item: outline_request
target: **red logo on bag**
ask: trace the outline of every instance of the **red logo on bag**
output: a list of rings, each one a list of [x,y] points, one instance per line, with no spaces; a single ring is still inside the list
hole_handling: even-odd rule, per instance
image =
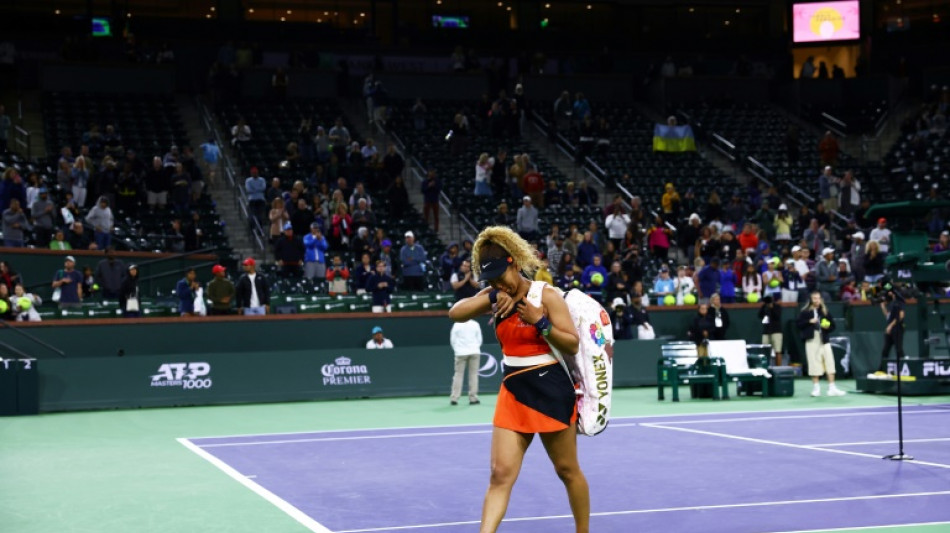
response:
[[[610,320],[609,316],[606,311],[602,309],[600,312],[600,318],[603,326],[607,326],[610,325]]]

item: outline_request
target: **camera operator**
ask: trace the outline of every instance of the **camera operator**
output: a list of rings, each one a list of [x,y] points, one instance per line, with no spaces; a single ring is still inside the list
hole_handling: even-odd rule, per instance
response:
[[[884,292],[884,299],[880,303],[881,309],[886,319],[886,326],[884,334],[884,344],[879,369],[879,373],[886,373],[887,365],[887,359],[891,350],[892,346],[896,349],[898,360],[904,358],[903,340],[904,332],[905,304],[904,298],[898,293],[889,281],[881,285]]]

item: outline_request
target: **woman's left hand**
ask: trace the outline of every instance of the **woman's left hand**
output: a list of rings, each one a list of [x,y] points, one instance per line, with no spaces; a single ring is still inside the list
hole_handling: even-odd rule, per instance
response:
[[[518,305],[517,311],[521,320],[528,324],[536,324],[544,315],[542,307],[534,305],[526,301],[521,301]]]

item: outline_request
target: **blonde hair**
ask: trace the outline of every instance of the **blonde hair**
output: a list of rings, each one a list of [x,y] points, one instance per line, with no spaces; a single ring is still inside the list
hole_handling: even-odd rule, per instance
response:
[[[874,253],[880,253],[880,246],[878,240],[871,240],[867,242],[865,249],[866,255],[870,255],[873,247]]]
[[[491,226],[484,229],[478,236],[473,246],[472,255],[472,268],[476,275],[481,275],[481,262],[480,257],[483,252],[488,251],[490,255],[494,255],[487,248],[493,245],[499,247],[512,257],[514,264],[531,279],[541,266],[541,262],[532,246],[510,228],[505,226]]]
[[[486,164],[489,158],[489,154],[487,153],[481,153],[478,159],[477,163],[480,165]]]
[[[806,310],[812,309],[812,305],[811,296],[817,294],[821,302],[820,305],[822,312],[825,316],[830,316],[826,305],[819,291],[813,291],[809,296],[808,302],[806,304],[803,308],[803,311]]]

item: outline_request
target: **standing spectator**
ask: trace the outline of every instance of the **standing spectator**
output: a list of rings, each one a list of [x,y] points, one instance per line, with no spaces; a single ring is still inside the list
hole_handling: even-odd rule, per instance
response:
[[[466,321],[454,323],[450,333],[450,341],[454,354],[454,373],[452,383],[450,399],[450,405],[457,405],[462,392],[463,377],[467,368],[468,378],[468,396],[470,405],[476,405],[480,403],[478,396],[479,364],[481,356],[482,334],[480,324],[475,320],[471,319]]]
[[[275,245],[275,260],[280,269],[280,275],[285,276],[298,277],[301,275],[305,254],[304,246],[300,239],[294,235],[293,228],[289,222],[286,222],[283,227],[283,236],[278,239]]]
[[[440,178],[439,180],[434,169],[429,169],[426,179],[422,183],[421,190],[423,197],[423,215],[426,223],[429,225],[430,213],[433,219],[432,225],[435,231],[439,232],[439,199],[442,187]]]
[[[375,326],[372,330],[372,337],[366,344],[366,349],[390,349],[394,348],[392,341],[384,336],[383,329],[379,326]]]
[[[531,197],[526,195],[522,199],[523,206],[517,210],[516,225],[518,233],[526,240],[530,242],[537,240],[539,233],[539,227],[538,210],[533,206]]]
[[[350,292],[349,287],[350,272],[348,268],[343,262],[340,256],[338,255],[333,257],[331,266],[327,270],[326,278],[328,283],[328,291],[330,295],[347,294]]]
[[[202,150],[202,168],[207,178],[209,186],[214,187],[216,183],[216,179],[220,169],[220,162],[222,158],[221,152],[213,137],[212,137],[198,147]]]
[[[265,219],[265,212],[266,208],[265,193],[267,187],[266,180],[260,176],[257,166],[250,168],[250,175],[245,181],[245,191],[248,201],[248,207],[254,217],[263,224]]]
[[[664,264],[659,271],[659,276],[654,283],[653,292],[657,299],[657,305],[668,305],[665,300],[666,296],[670,296],[675,298],[674,294],[675,290],[675,281],[670,276],[669,268]]]
[[[395,177],[392,184],[387,191],[387,195],[391,212],[396,213],[406,212],[410,204],[409,201],[408,190],[406,189],[403,177],[401,175]]]
[[[720,282],[720,276],[719,269],[720,259],[716,256],[712,256],[707,264],[701,268],[697,274],[697,283],[698,295],[700,299],[708,298],[713,294],[717,292]]]
[[[112,234],[114,226],[114,217],[107,197],[101,196],[96,205],[90,209],[84,221],[94,229],[94,238],[97,248],[105,250],[111,246]]]
[[[329,246],[331,250],[338,251],[346,250],[349,244],[350,238],[353,232],[353,220],[348,211],[346,202],[341,202],[336,205],[335,211],[331,220],[329,239]]]
[[[766,262],[766,270],[761,273],[763,285],[763,295],[767,297],[771,296],[777,301],[781,299],[781,293],[784,280],[782,272],[779,267],[781,260],[777,257],[770,257]]]
[[[571,100],[570,93],[565,90],[560,95],[553,104],[554,118],[552,132],[563,132],[568,130],[573,113],[573,106]]]
[[[412,231],[407,231],[404,236],[405,238],[405,243],[400,250],[400,261],[402,269],[403,283],[405,289],[412,291],[421,291],[425,290],[424,279],[425,265],[427,258],[426,252],[422,246],[415,243],[414,235]]]
[[[667,227],[663,217],[658,214],[655,218],[654,224],[650,228],[647,233],[647,243],[653,257],[663,261],[667,261],[670,245],[669,237],[671,233],[670,229]]]
[[[810,297],[810,301],[802,310],[797,320],[797,324],[801,337],[805,344],[808,367],[808,373],[813,382],[812,397],[820,396],[819,377],[825,373],[829,384],[827,392],[828,396],[844,396],[846,392],[837,388],[835,384],[835,375],[836,371],[835,362],[830,342],[830,334],[835,328],[834,322],[819,292],[813,292]]]
[[[60,309],[73,308],[80,307],[83,296],[82,285],[83,279],[82,274],[75,270],[75,260],[73,256],[66,256],[64,264],[64,268],[57,271],[52,282],[52,286],[54,290],[53,297],[53,301],[58,301]]]
[[[387,264],[381,260],[377,260],[375,264],[375,273],[368,278],[366,282],[367,291],[372,295],[372,312],[375,313],[391,312],[391,295],[395,287],[395,281],[387,272]]]
[[[270,222],[269,227],[269,236],[270,242],[275,244],[280,238],[284,226],[289,223],[290,216],[286,209],[286,205],[282,198],[277,197],[271,203],[271,207],[268,216]]]
[[[815,265],[815,274],[818,283],[817,288],[822,294],[823,300],[830,300],[832,295],[836,295],[839,293],[841,282],[838,276],[838,265],[834,258],[834,249],[830,248],[826,248],[821,251],[822,259]]]
[[[738,284],[738,279],[736,275],[736,271],[729,262],[723,261],[720,266],[718,271],[719,277],[718,279],[719,285],[718,293],[722,302],[733,303],[736,301],[736,287]]]
[[[90,172],[87,167],[88,161],[86,157],[78,157],[71,172],[71,190],[76,206],[80,208],[84,208],[87,192],[88,183],[90,178]]]
[[[824,167],[823,173],[819,175],[818,182],[819,198],[821,202],[829,212],[833,210],[837,207],[837,200],[835,192],[833,189],[837,188],[838,179],[834,176],[832,166],[829,165]]]
[[[475,167],[475,183],[474,196],[492,196],[492,188],[490,180],[495,161],[488,153],[481,153]]]
[[[405,159],[398,153],[394,144],[388,144],[386,154],[383,159],[383,170],[386,178],[383,183],[391,183],[397,176],[401,176],[405,167]]]
[[[195,316],[195,294],[199,287],[196,277],[196,272],[194,268],[189,268],[186,272],[185,277],[177,282],[176,289],[176,294],[179,300],[179,312],[181,316]]]
[[[375,273],[374,266],[371,261],[371,251],[365,251],[360,254],[360,262],[354,268],[351,275],[353,279],[352,287],[358,295],[363,295],[367,293],[367,281]]]
[[[759,244],[759,239],[757,234],[755,225],[748,222],[743,225],[743,230],[736,238],[740,247],[747,252],[749,249],[758,250]]]
[[[449,281],[453,291],[456,301],[476,295],[481,288],[472,271],[470,258],[462,260],[458,270],[452,274]]]
[[[774,216],[773,223],[775,234],[775,238],[776,242],[779,247],[785,247],[791,242],[792,228],[794,220],[788,211],[787,205],[783,203],[779,206],[777,214]]]
[[[9,203],[9,207],[2,213],[2,226],[4,242],[4,246],[11,247],[25,247],[25,232],[29,231],[33,228],[22,208],[18,199],[12,198]]]
[[[758,314],[759,319],[762,325],[762,344],[771,345],[776,356],[775,363],[778,366],[782,366],[783,337],[781,316],[782,314],[782,307],[773,296],[766,296],[763,300],[763,304],[760,308]]]
[[[326,276],[326,253],[328,249],[328,244],[326,239],[323,235],[319,222],[313,222],[310,226],[310,233],[304,237],[305,256],[304,257],[304,276],[308,279],[315,279],[322,281]]]
[[[890,229],[887,228],[887,220],[882,217],[877,220],[877,225],[870,233],[869,239],[878,243],[879,250],[881,254],[886,255],[889,251],[889,245],[891,233]]]
[[[119,308],[124,318],[136,318],[140,316],[142,303],[138,281],[139,272],[137,265],[133,264],[128,266],[128,271],[123,280],[119,293]]]
[[[191,176],[185,170],[185,166],[180,163],[175,163],[175,170],[169,179],[171,183],[171,192],[172,206],[175,210],[175,214],[181,217],[187,216],[191,202]]]
[[[450,278],[459,268],[461,261],[459,254],[459,247],[457,243],[453,242],[448,246],[439,259],[440,278],[442,282],[442,290],[447,291],[451,290]]]
[[[328,134],[329,143],[333,146],[333,153],[341,160],[345,160],[345,155],[346,148],[352,142],[349,130],[345,126],[341,117],[337,117],[334,122],[334,126],[329,129]]]
[[[688,275],[687,271],[685,266],[681,265],[677,269],[677,276],[675,280],[675,287],[676,305],[681,306],[685,304],[685,299],[686,295],[692,295],[696,287],[692,277]]]
[[[631,295],[631,306],[632,324],[637,327],[637,338],[644,340],[654,339],[656,335],[655,331],[650,321],[648,313],[644,306],[644,300],[645,296],[636,293]]]
[[[503,195],[508,192],[507,173],[507,151],[503,148],[498,151],[491,169],[490,184],[493,191],[497,191]]]
[[[613,205],[611,213],[606,217],[605,226],[608,235],[608,239],[614,242],[616,249],[620,250],[624,236],[631,222],[630,216],[626,214],[622,203],[617,202],[617,196]]]
[[[248,258],[243,261],[244,272],[235,287],[236,303],[238,310],[238,314],[249,315],[264,315],[270,313],[270,291],[267,282],[256,271],[256,261],[252,258]]]
[[[838,142],[830,130],[826,131],[818,146],[818,150],[820,157],[821,163],[832,167],[836,166],[840,149]]]
[[[852,170],[847,170],[839,183],[839,192],[838,209],[841,214],[848,217],[852,216],[861,204],[861,183],[855,178]]]
[[[105,300],[115,300],[120,298],[121,292],[128,270],[123,261],[119,260],[115,257],[115,249],[110,246],[105,249],[105,258],[99,261],[96,267],[94,276],[102,289],[102,298]]]
[[[147,204],[150,211],[155,211],[156,208],[160,209],[164,209],[167,203],[167,199],[169,186],[168,174],[162,164],[162,159],[156,155],[153,159],[152,167],[146,172],[145,179],[145,183],[147,198]]]
[[[821,226],[816,218],[812,218],[807,229],[803,233],[802,239],[806,244],[809,250],[816,256],[829,244],[831,240],[830,235],[825,227]]]
[[[52,237],[55,214],[55,204],[48,197],[48,191],[44,186],[38,189],[38,195],[31,206],[31,215],[33,222],[35,241],[37,247],[45,248],[49,245]]]
[[[593,239],[593,235],[590,231],[586,231],[583,235],[581,242],[576,245],[576,261],[574,261],[581,271],[591,265],[595,256],[600,254],[600,251]],[[566,256],[561,256],[563,261]]]
[[[756,299],[761,298],[763,286],[762,277],[757,270],[755,265],[751,263],[746,263],[745,269],[742,275],[742,290],[747,300],[749,300],[750,295],[755,294]]]
[[[224,266],[220,265],[215,265],[212,269],[213,279],[208,285],[207,290],[208,298],[212,301],[212,306],[209,310],[209,315],[216,316],[231,315],[231,306],[236,292],[234,284],[226,277],[226,270]]]
[[[661,198],[661,207],[663,216],[667,218],[674,219],[678,218],[679,208],[681,198],[679,194],[676,190],[673,183],[665,183],[664,192]]]
[[[0,211],[6,210],[9,206],[12,199],[18,199],[21,207],[29,208],[30,204],[27,201],[26,188],[24,187],[23,180],[17,169],[11,166],[6,169],[3,173],[3,178],[0,182]]]

